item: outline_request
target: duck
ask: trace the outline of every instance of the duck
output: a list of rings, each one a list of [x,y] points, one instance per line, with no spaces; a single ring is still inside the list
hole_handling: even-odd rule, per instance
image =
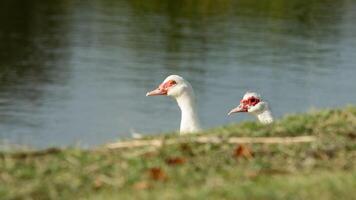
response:
[[[234,113],[245,112],[249,113],[255,116],[258,120],[260,122],[263,124],[270,124],[274,122],[274,117],[273,119],[272,113],[269,106],[267,102],[262,100],[261,95],[255,92],[246,92],[242,99],[240,100],[240,104],[229,112],[228,115],[230,115]]]
[[[175,99],[180,109],[181,113],[181,118],[179,134],[195,133],[201,131],[200,121],[198,117],[196,103],[195,95],[192,87],[190,83],[182,77],[178,75],[170,75],[165,78],[163,82],[155,89],[147,93],[146,96],[158,96],[158,95],[171,97],[171,98]]]

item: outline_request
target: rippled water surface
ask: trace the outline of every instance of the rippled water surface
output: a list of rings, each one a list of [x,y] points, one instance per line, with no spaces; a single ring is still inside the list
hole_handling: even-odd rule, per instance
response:
[[[178,129],[180,118],[179,109],[173,100],[165,97],[144,97],[147,91],[154,88],[169,74],[180,74],[192,83],[197,95],[201,120],[205,128],[245,120],[255,120],[249,116],[241,114],[228,118],[226,112],[237,103],[246,90],[255,90],[261,93],[270,103],[277,118],[288,113],[302,112],[315,108],[333,107],[356,103],[356,1],[308,0],[277,1],[273,0],[220,0],[166,0],[70,1],[6,0],[0,2],[0,140],[37,147],[73,145],[91,146],[129,136],[132,131],[147,134]]]

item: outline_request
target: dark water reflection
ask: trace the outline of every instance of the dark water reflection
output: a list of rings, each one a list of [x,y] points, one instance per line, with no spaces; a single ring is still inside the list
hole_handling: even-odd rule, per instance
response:
[[[275,115],[279,116],[293,112],[302,112],[314,107],[318,108],[340,106],[356,102],[356,93],[354,77],[356,73],[356,2],[347,0],[335,1],[327,0],[299,1],[221,0],[217,1],[203,0],[180,0],[82,1],[36,1],[7,0],[0,2],[0,138],[11,142],[41,147],[56,145],[70,145],[79,143],[84,146],[99,144],[130,135],[130,132],[150,133],[178,129],[180,116],[176,104],[167,98],[145,98],[145,93],[154,87],[168,74],[180,74],[192,83],[198,96],[200,116],[205,127],[209,127],[253,118],[242,115],[227,118],[226,113],[248,89],[257,90],[271,102]]]

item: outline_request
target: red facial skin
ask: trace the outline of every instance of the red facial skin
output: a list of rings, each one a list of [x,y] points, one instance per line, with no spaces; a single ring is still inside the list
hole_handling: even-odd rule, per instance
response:
[[[260,99],[256,97],[252,96],[246,99],[243,99],[240,101],[240,105],[237,107],[231,110],[228,114],[229,115],[233,113],[242,112],[248,112],[248,108],[251,106],[254,106],[260,102]]]
[[[248,107],[253,106],[254,106],[260,102],[260,99],[257,98],[253,96],[252,96],[247,99],[242,99],[240,102],[240,107],[242,108],[242,112],[248,112]]]
[[[177,84],[176,83],[174,80],[170,80],[166,82],[161,84],[160,85],[158,88],[160,90],[165,94],[162,95],[167,95],[168,91],[169,88]]]
[[[167,95],[169,88],[170,88],[178,83],[175,82],[177,81],[171,80],[165,82],[161,84],[160,84],[158,88],[152,91],[147,93],[146,95],[149,96],[163,95]]]

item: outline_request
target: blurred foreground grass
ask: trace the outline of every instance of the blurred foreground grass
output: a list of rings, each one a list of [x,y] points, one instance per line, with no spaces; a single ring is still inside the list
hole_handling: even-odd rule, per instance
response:
[[[38,152],[0,152],[0,199],[356,199],[356,107],[348,107],[343,109],[316,111],[306,114],[288,116],[269,126],[263,126],[257,123],[249,122],[221,127],[209,130],[200,134],[226,137],[235,136],[286,136],[313,135],[317,137],[317,142],[312,143],[285,145],[277,144],[273,145],[259,144],[238,146],[229,144],[203,144],[187,143],[164,146],[159,148],[147,147],[128,149],[109,150],[104,148],[89,150],[83,150],[71,148],[61,150],[57,149],[50,149]],[[180,136],[174,135],[159,135],[152,138],[174,138]]]

